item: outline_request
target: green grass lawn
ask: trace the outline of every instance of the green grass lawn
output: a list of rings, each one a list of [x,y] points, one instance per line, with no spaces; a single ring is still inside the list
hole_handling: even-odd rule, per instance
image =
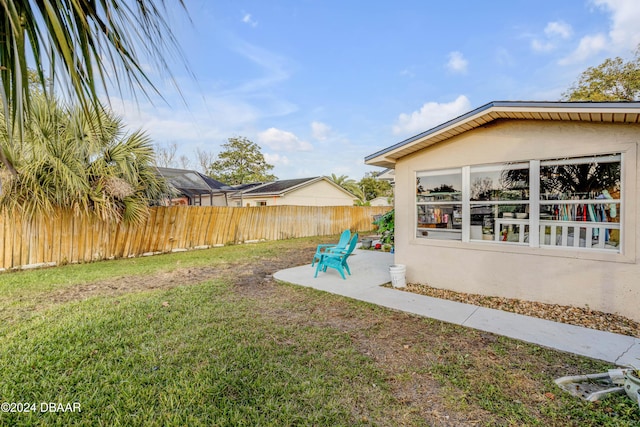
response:
[[[82,414],[2,414],[0,419],[13,425],[41,422],[63,425],[76,422],[86,425],[289,425],[301,423],[333,425],[358,423],[352,418],[350,397],[352,388],[371,388],[373,383],[385,384],[373,364],[354,350],[344,336],[326,328],[297,329],[284,327],[254,316],[250,305],[237,301],[227,301],[228,284],[206,283],[198,286],[180,287],[165,292],[136,294],[121,298],[118,304],[104,298],[70,304],[51,310],[21,326],[5,333],[0,354],[0,368],[4,374],[1,392],[4,402],[80,402]],[[389,394],[382,391],[369,404],[369,412],[391,400]]]
[[[490,341],[485,351],[450,351],[481,338],[480,332],[425,319],[401,315],[381,308],[308,289],[281,284],[263,295],[247,297],[238,291],[232,275],[182,286],[109,295],[97,292],[87,298],[66,301],[48,297],[75,286],[117,278],[131,281],[176,270],[221,267],[240,262],[246,267],[312,247],[318,239],[298,239],[150,257],[61,267],[0,275],[0,300],[3,323],[0,327],[0,402],[36,403],[35,412],[0,412],[0,425],[173,426],[276,426],[429,425],[429,420],[398,396],[398,389],[420,376],[438,386],[436,400],[453,415],[462,417],[471,410],[478,414],[478,425],[640,425],[637,406],[621,396],[594,405],[555,391],[553,398],[528,400],[527,389],[554,390],[548,366],[580,370],[608,369],[606,364],[501,338]],[[428,330],[434,341],[421,340],[407,347],[407,364],[383,363],[363,348],[361,338],[370,343],[385,332],[387,322],[410,322],[415,330]],[[43,411],[42,402],[59,403],[81,411],[57,412]],[[519,396],[515,391],[523,378],[530,382]],[[513,356],[522,362],[514,367]],[[335,318],[326,313],[337,309]],[[342,323],[331,323],[339,315]]]

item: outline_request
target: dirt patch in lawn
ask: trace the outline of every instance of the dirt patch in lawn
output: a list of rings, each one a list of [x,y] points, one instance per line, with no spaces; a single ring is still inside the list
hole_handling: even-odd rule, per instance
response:
[[[546,416],[541,411],[542,403],[554,398],[552,391],[541,386],[543,380],[533,377],[530,369],[522,369],[534,364],[536,372],[552,378],[583,373],[578,359],[564,358],[562,362],[539,355],[535,347],[503,339],[497,336],[403,313],[389,311],[341,298],[319,298],[306,289],[277,283],[272,275],[279,270],[308,263],[315,249],[315,243],[284,249],[270,257],[197,268],[178,268],[172,271],[142,276],[117,278],[62,289],[52,296],[56,304],[100,295],[115,296],[131,292],[168,288],[200,283],[208,280],[223,279],[232,283],[236,297],[251,300],[257,311],[256,315],[272,319],[283,324],[304,327],[308,326],[331,327],[347,335],[357,349],[375,362],[386,375],[386,381],[402,408],[393,413],[384,412],[384,419],[370,419],[374,425],[414,425],[422,423],[441,426],[510,425],[509,420],[494,416],[484,404],[464,390],[470,374],[474,381],[490,385],[500,382],[498,401],[516,400],[535,419],[544,420]],[[359,418],[368,419],[372,414],[360,413],[354,408]],[[544,318],[545,308],[541,303],[536,311]]]
[[[228,274],[232,266],[224,264],[216,267],[184,268],[178,268],[172,271],[166,271],[155,274],[136,276],[120,277],[63,288],[46,296],[55,303],[60,303],[83,300],[95,296],[115,296],[128,293],[148,290],[167,289],[179,286],[195,284],[208,280],[223,277]]]
[[[311,244],[307,247],[286,249],[273,258],[253,259],[241,262],[218,264],[214,267],[202,267],[180,268],[155,274],[116,278],[68,287],[46,296],[47,300],[56,303],[85,299],[97,295],[117,295],[136,291],[171,288],[176,286],[200,283],[207,280],[220,279],[230,280],[246,293],[260,293],[265,291],[261,286],[255,286],[267,281],[272,282],[272,275],[279,270],[308,263],[313,253],[315,246]],[[541,303],[528,301],[463,293],[440,289],[421,284],[408,284],[404,291],[501,310],[594,329],[636,337],[640,338],[640,323],[620,315],[596,311],[586,307],[575,307]]]

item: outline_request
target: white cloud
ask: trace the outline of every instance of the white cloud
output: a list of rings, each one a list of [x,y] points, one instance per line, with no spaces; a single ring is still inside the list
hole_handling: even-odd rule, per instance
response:
[[[247,13],[243,15],[242,22],[247,24],[253,27],[255,27],[258,25],[257,21],[253,20],[252,15]]]
[[[544,42],[537,39],[533,39],[531,42],[531,46],[534,51],[539,52],[548,52],[552,50],[556,47],[555,44],[549,41]]]
[[[454,51],[449,53],[448,58],[449,56],[449,60],[447,63],[447,67],[450,71],[460,73],[464,73],[467,71],[468,61],[464,57],[462,53],[458,51]]]
[[[218,100],[206,109],[194,107],[192,111],[182,110],[169,107],[162,108],[149,102],[133,102],[112,97],[110,105],[114,112],[122,116],[130,130],[142,128],[151,136],[154,142],[173,141],[183,141],[187,144],[217,141],[222,141],[231,134],[245,128],[256,119],[257,113],[250,105],[234,103],[230,101]],[[212,113],[217,118],[212,120]]]
[[[420,133],[465,113],[470,110],[470,100],[465,96],[460,94],[453,102],[447,103],[441,103],[433,102],[425,103],[420,109],[409,114],[404,113],[400,114],[396,123],[393,127],[393,132],[396,134]]]
[[[544,33],[549,37],[553,37],[558,36],[563,39],[567,39],[571,37],[572,33],[572,27],[568,24],[562,21],[556,21],[552,22],[549,22],[545,28]]]
[[[591,0],[592,4],[610,14],[610,25],[608,34],[599,33],[586,35],[581,39],[577,48],[570,54],[566,57],[560,60],[558,64],[565,65],[583,61],[603,51],[616,55],[622,53],[626,54],[635,49],[640,42],[640,27],[637,22],[640,22],[640,3],[636,0]]]
[[[544,30],[545,39],[543,40],[536,38],[531,41],[531,48],[537,52],[549,52],[557,48],[557,43],[559,39],[569,39],[572,35],[573,31],[570,25],[562,21],[552,21],[547,24]]]
[[[280,154],[274,154],[264,153],[264,157],[266,162],[275,166],[286,166],[290,164],[288,157],[279,155]]]
[[[411,78],[415,77],[415,73],[410,69],[408,68],[400,71],[400,76],[404,77],[408,77]]]
[[[500,47],[496,49],[495,56],[495,60],[496,60],[498,64],[505,66],[513,66],[515,65],[515,61],[513,57],[508,50],[502,47]]]
[[[324,123],[315,121],[311,123],[312,135],[316,140],[323,141],[327,139],[331,131],[331,127]]]
[[[640,42],[640,27],[638,23],[640,22],[640,3],[636,0],[592,0],[595,5],[610,12],[611,14],[611,25],[609,33],[609,37],[614,47],[623,50],[633,50]]]
[[[273,150],[284,151],[309,151],[313,150],[313,146],[308,142],[301,140],[294,134],[290,132],[274,128],[270,128],[258,134],[258,140],[265,145]]]
[[[568,56],[559,61],[560,66],[583,61],[592,56],[604,50],[607,46],[607,37],[602,34],[585,36],[581,39],[577,48]]]
[[[288,80],[291,74],[291,65],[288,59],[255,45],[242,41],[236,41],[231,48],[251,62],[263,69],[264,75],[261,77],[249,80],[237,88],[233,89],[234,93],[240,92],[247,93],[252,93],[269,88]]]

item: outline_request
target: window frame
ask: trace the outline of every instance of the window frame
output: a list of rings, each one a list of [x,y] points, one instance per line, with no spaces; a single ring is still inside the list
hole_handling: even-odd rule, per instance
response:
[[[442,200],[418,201],[417,188],[416,191],[416,196],[414,199],[414,231],[416,238],[431,240],[439,240],[462,241],[464,232],[464,208],[465,180],[462,168],[449,168],[445,169],[441,169],[425,171],[416,171],[414,181],[416,184],[421,177],[449,175],[460,175],[461,184],[460,200]],[[449,206],[447,205],[460,206],[462,220],[459,228],[436,228],[432,231],[424,227],[418,227],[419,221],[419,217],[418,210],[419,206]],[[451,236],[445,239],[429,238],[425,234],[418,238],[418,235],[424,233],[438,233]],[[450,219],[452,224],[455,222],[453,217]]]
[[[551,158],[526,160],[510,162],[477,164],[444,169],[414,170],[414,183],[421,176],[428,174],[442,174],[455,171],[461,173],[462,183],[462,223],[461,238],[455,240],[463,244],[476,244],[481,247],[494,248],[502,247],[513,248],[512,242],[498,242],[494,239],[486,240],[471,239],[471,206],[488,205],[514,204],[513,201],[471,201],[471,178],[472,170],[493,169],[499,169],[512,164],[528,165],[529,171],[529,199],[525,201],[518,201],[519,204],[525,204],[529,207],[528,224],[529,229],[528,242],[514,244],[523,249],[528,248],[538,252],[542,250],[555,250],[578,251],[591,254],[600,253],[617,256],[624,255],[625,241],[625,233],[634,228],[625,224],[625,169],[625,160],[634,153],[627,154],[626,150],[614,150],[605,153],[582,155],[555,156]],[[620,193],[618,199],[612,199],[610,204],[616,204],[619,214],[619,243],[615,249],[598,247],[582,247],[566,245],[545,245],[540,243],[540,207],[551,202],[541,200],[541,187],[540,178],[541,168],[546,165],[559,164],[571,164],[584,163],[584,160],[597,160],[602,159],[618,162],[620,166],[619,179]],[[418,224],[418,205],[434,204],[438,202],[418,202],[417,196],[414,200],[414,221],[411,231],[416,241],[441,242],[445,241],[434,238],[424,238],[420,236]],[[594,204],[603,202],[586,199],[587,204]],[[461,203],[456,201],[446,201],[439,204],[446,204]],[[579,203],[573,200],[569,203]],[[495,224],[492,232],[495,233]]]
[[[505,231],[517,227],[520,241],[501,241],[501,243],[511,244],[524,245],[524,229],[528,227],[531,231],[530,220],[530,213],[531,197],[530,193],[531,185],[531,167],[530,162],[512,162],[472,165],[468,166],[469,170],[469,192],[468,196],[469,204],[469,241],[480,242],[499,241],[499,238],[502,234],[501,224],[506,225]],[[526,189],[520,189],[519,191],[525,190],[528,194],[528,198],[510,199],[501,197],[496,200],[472,200],[471,190],[473,186],[472,178],[474,173],[492,172],[500,172],[506,170],[527,170],[528,174],[528,181]],[[489,206],[494,207],[495,214],[489,219],[495,224],[491,228],[491,233],[485,234],[485,228],[483,224],[482,228],[482,235],[481,239],[472,239],[471,232],[471,214],[473,207]],[[522,207],[526,213],[527,219],[515,219],[518,215],[508,218],[506,212],[502,213],[502,217],[499,216],[500,206],[507,206]],[[493,188],[490,191],[506,191]],[[518,191],[513,189],[509,191]]]
[[[624,204],[624,151],[613,154],[599,154],[556,159],[540,160],[539,172],[545,166],[587,164],[589,160],[597,160],[601,163],[619,163],[619,199],[605,199],[611,202],[604,202],[600,197],[580,199],[543,199],[540,192],[538,199],[538,220],[545,223],[545,235],[547,226],[552,229],[549,245],[545,242],[537,242],[541,248],[566,248],[591,251],[601,249],[606,252],[618,254],[622,253],[624,231],[622,215]],[[542,219],[540,215],[540,207],[550,205],[561,205],[574,206],[581,205],[585,206],[590,205],[596,206],[605,204],[616,205],[619,213],[619,220],[615,222],[605,221],[555,220],[550,221]],[[593,234],[590,247],[586,247],[586,235],[593,233],[593,229],[598,229],[600,233],[608,234],[610,230],[618,230],[619,238],[616,250],[604,248],[607,244],[598,238],[598,248],[593,248]],[[563,244],[551,243],[556,235],[553,229],[568,227],[573,229],[573,245],[569,245],[564,230],[561,239]],[[580,235],[585,227],[585,247],[580,247]],[[538,224],[539,235],[543,234]],[[578,238],[574,239],[577,230]]]

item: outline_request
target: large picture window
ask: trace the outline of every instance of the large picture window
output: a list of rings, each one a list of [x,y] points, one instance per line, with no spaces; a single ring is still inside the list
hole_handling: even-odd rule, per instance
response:
[[[473,241],[540,247],[566,247],[620,252],[621,227],[620,214],[622,206],[621,153],[595,156],[536,160],[515,163],[467,166],[457,169],[417,172],[416,177],[416,237],[421,238]]]

